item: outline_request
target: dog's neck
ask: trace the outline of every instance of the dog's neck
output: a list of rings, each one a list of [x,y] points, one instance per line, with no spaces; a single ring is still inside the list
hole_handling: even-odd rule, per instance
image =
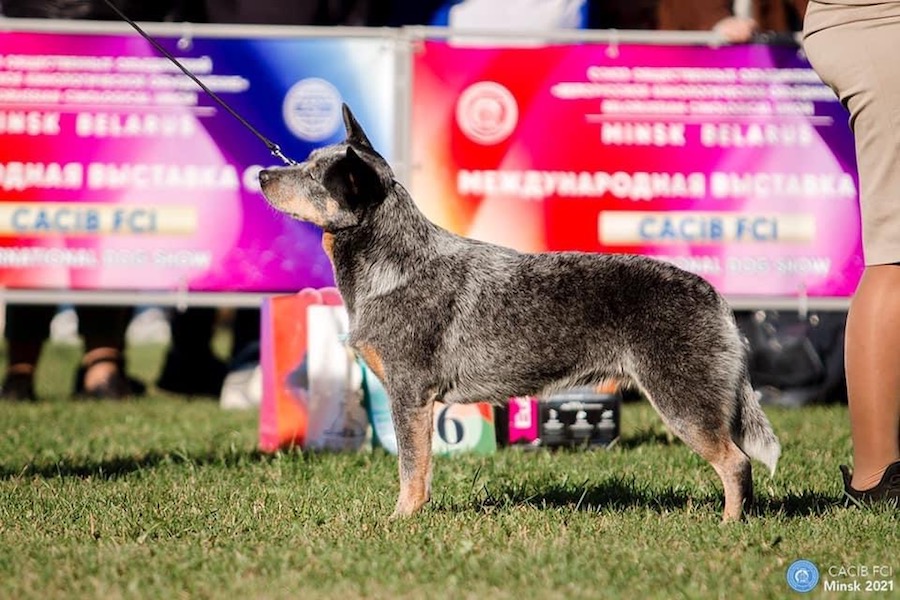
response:
[[[403,285],[415,269],[432,258],[426,250],[434,247],[434,238],[449,234],[429,221],[415,205],[410,195],[399,182],[392,181],[391,191],[382,202],[375,206],[359,225],[336,232],[333,237],[332,258],[336,281],[349,311],[353,314],[357,303],[362,299],[387,294]]]

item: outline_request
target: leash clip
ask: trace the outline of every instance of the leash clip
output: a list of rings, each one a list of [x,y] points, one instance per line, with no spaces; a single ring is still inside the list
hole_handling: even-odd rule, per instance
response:
[[[270,149],[272,155],[279,159],[288,166],[295,166],[300,164],[285,155],[277,144],[273,144]]]

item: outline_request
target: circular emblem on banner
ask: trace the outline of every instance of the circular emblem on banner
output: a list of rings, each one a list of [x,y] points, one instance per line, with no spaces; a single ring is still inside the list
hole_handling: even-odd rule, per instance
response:
[[[494,145],[508,138],[515,128],[518,120],[518,107],[514,96],[505,86],[492,81],[483,81],[471,85],[463,91],[457,102],[456,111],[457,123],[463,133],[472,141],[485,145]]]
[[[341,111],[342,97],[336,87],[326,80],[319,78],[307,78],[297,82],[288,91],[283,102],[283,118],[290,131],[303,140],[315,142],[324,140],[332,136],[340,128],[342,121]]]

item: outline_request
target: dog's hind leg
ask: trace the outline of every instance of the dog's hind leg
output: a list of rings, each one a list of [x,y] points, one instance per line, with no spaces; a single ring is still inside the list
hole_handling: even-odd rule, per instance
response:
[[[726,522],[739,520],[742,516],[744,509],[749,506],[753,499],[752,469],[750,460],[734,442],[730,439],[708,455],[697,451],[710,462],[722,481],[725,495],[725,504],[722,521]]]
[[[724,426],[710,431],[705,423],[683,418],[669,419],[664,414],[663,418],[671,430],[691,448],[710,463],[722,481],[725,498],[725,505],[722,518],[723,522],[739,520],[745,507],[753,500],[752,478],[752,469],[750,460],[732,439],[730,429]]]
[[[398,394],[391,390],[391,408],[393,423],[398,444],[400,489],[399,497],[392,518],[410,515],[422,507],[430,498],[430,489],[432,454],[433,403],[430,399],[423,402],[414,397],[402,393]]]
[[[717,390],[733,389],[729,384],[720,386],[707,384],[702,387],[688,385],[684,380],[672,386],[672,378],[664,385],[657,377],[654,381],[636,381],[671,431],[711,464],[722,481],[725,497],[725,505],[722,522],[740,520],[744,507],[752,501],[753,495],[750,459],[733,440],[731,422],[734,401],[730,394],[720,394]]]

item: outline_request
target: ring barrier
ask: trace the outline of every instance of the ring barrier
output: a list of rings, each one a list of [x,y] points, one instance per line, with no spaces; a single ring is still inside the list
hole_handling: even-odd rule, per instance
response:
[[[813,72],[796,43],[725,45],[712,33],[628,31],[468,32],[422,27],[386,29],[176,24],[144,24],[145,29],[254,127],[299,161],[316,147],[343,139],[340,104],[347,103],[429,218],[458,233],[527,251],[566,250],[639,253],[668,260],[709,279],[738,308],[845,308],[862,271],[854,148],[843,107]],[[124,23],[1,19],[0,38],[0,301],[26,303],[129,304],[258,306],[263,296],[331,285],[333,276],[317,230],[271,210],[259,192],[256,171],[275,162],[265,145]]]

